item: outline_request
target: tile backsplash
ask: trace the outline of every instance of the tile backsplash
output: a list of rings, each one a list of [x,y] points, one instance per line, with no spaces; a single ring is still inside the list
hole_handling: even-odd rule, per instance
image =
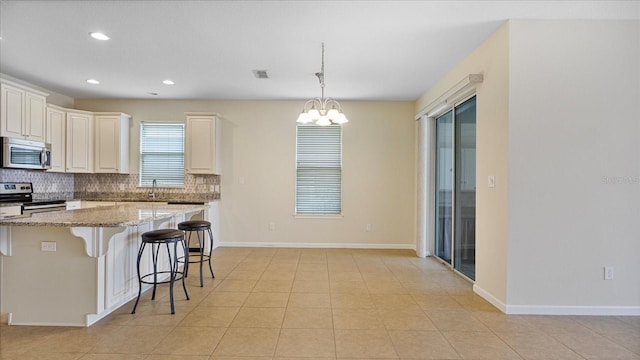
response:
[[[33,191],[37,194],[47,194],[56,193],[68,198],[73,198],[74,194],[111,193],[121,193],[145,195],[149,192],[149,188],[138,188],[138,174],[81,174],[53,173],[42,171],[11,169],[0,169],[0,182],[33,182]],[[195,175],[185,174],[185,187],[163,187],[160,183],[158,188],[164,194],[180,195],[185,194],[191,195],[196,194],[207,195],[211,198],[219,198],[220,175]],[[212,187],[219,191],[211,191]],[[121,191],[121,185],[125,187]]]
[[[74,191],[80,193],[103,192],[110,192],[115,193],[123,191],[129,193],[149,193],[149,187],[142,188],[138,187],[138,174],[75,174],[75,182]],[[220,175],[200,175],[196,176],[185,173],[185,183],[184,187],[163,187],[162,184],[158,184],[158,188],[162,190],[163,193],[174,194],[212,193],[211,186],[219,186],[220,182]],[[120,189],[122,185],[125,189]]]
[[[66,196],[73,196],[74,190],[74,174],[58,173],[53,173],[42,171],[11,169],[0,169],[0,182],[31,182],[33,185],[33,192],[38,194],[51,193],[60,193]]]

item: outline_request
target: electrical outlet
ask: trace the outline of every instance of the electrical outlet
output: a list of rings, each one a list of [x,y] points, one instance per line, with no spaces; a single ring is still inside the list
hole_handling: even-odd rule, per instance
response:
[[[215,190],[215,185],[210,185],[210,192],[214,192]]]
[[[366,224],[365,229],[368,233],[369,232],[372,230],[372,225],[370,224]]]
[[[123,184],[119,184],[119,187],[120,191],[124,191],[125,189],[125,185]]]
[[[204,179],[201,177],[196,177],[196,184],[202,184],[204,183]]]
[[[41,251],[54,252],[56,251],[56,242],[48,242],[44,241],[42,242],[41,243]]]
[[[269,222],[269,230],[274,231],[276,228],[276,226],[274,222]]]
[[[614,268],[611,266],[605,266],[604,269],[604,280],[612,280],[614,276]]]

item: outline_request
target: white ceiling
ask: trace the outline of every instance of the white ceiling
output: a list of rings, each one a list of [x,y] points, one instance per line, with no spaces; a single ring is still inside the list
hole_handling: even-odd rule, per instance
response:
[[[321,66],[321,42],[325,42],[325,95],[342,100],[415,100],[508,19],[640,19],[640,1],[197,1],[38,1],[0,0],[0,73],[76,98],[253,99],[305,99],[321,95],[318,80],[314,75]],[[90,31],[102,31],[112,39],[102,43],[88,36]],[[267,70],[271,79],[256,79],[251,70]],[[86,84],[88,78],[100,79],[101,85]],[[168,87],[160,82],[171,78],[176,84]]]

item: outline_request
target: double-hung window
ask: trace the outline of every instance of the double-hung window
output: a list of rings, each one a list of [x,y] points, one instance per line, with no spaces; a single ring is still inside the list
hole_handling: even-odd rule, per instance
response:
[[[151,186],[154,178],[159,185],[176,186],[180,186],[184,185],[184,123],[177,123],[142,122],[140,126],[140,171],[139,186]]]
[[[305,215],[341,215],[342,207],[341,201],[342,195],[341,183],[342,177],[342,127],[335,125],[328,126],[306,125],[297,125],[296,148],[296,189],[295,208],[296,214]]]

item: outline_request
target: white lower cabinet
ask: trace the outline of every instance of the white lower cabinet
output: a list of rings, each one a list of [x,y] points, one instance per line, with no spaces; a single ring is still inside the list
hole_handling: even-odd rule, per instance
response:
[[[204,210],[204,219],[211,223],[211,227],[213,238],[213,249],[217,248],[220,244],[220,220],[219,201],[211,201],[206,204],[210,207]]]
[[[140,234],[146,231],[151,227],[149,223],[136,226],[128,227],[126,231],[116,238],[112,239],[109,245],[109,250],[106,254],[105,268],[105,308],[112,308],[130,300],[133,293],[137,294],[138,287],[137,268],[137,254],[140,242]]]
[[[177,224],[186,218],[182,213],[172,218],[164,221],[155,221],[135,226],[131,226],[124,232],[115,236],[109,244],[109,250],[105,256],[105,308],[109,309],[120,306],[137,296],[139,287],[137,268],[137,257],[141,242],[142,233],[156,229],[177,228]],[[141,258],[140,271],[142,276],[153,273],[153,265],[151,256],[152,246],[148,244]],[[161,245],[158,260],[158,272],[169,271],[169,264],[165,245]],[[181,285],[181,279],[174,284],[174,296],[176,300],[184,298],[184,292]],[[177,257],[184,257],[184,252],[181,243],[177,243]],[[168,280],[169,272],[158,274],[158,281]],[[175,258],[174,245],[169,245],[171,256]],[[152,285],[143,284],[142,291],[148,290]],[[165,287],[158,291],[166,291]],[[150,276],[146,281],[152,280]],[[163,293],[157,296],[164,296]]]

